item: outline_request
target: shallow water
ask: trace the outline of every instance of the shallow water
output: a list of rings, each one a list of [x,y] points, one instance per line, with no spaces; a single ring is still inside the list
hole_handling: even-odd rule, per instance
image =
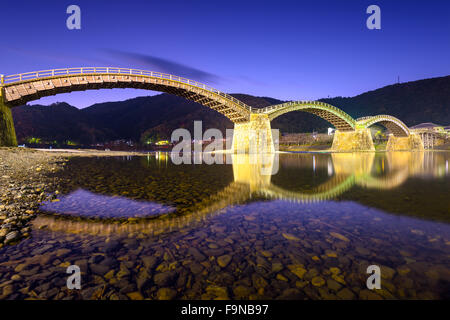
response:
[[[16,245],[0,249],[0,288],[14,292],[9,298],[35,297],[56,299],[75,298],[137,299],[142,298],[213,299],[217,298],[246,299],[417,299],[450,298],[450,191],[449,152],[398,152],[394,153],[326,154],[282,154],[254,162],[247,156],[232,156],[228,164],[173,165],[168,154],[160,153],[139,157],[101,158],[72,158],[59,176],[64,182],[58,202],[45,203],[41,206],[42,214],[34,220],[32,237]],[[82,290],[69,292],[66,288],[66,267],[71,264],[79,265],[82,271]],[[366,285],[368,265],[381,266],[381,290],[368,290]]]

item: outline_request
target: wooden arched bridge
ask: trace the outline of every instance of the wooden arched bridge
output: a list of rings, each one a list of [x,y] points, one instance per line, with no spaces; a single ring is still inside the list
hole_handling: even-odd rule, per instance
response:
[[[124,68],[96,67],[89,68],[75,68],[57,69],[25,73],[2,77],[2,85],[4,92],[4,102],[11,106],[22,105],[30,101],[43,97],[67,92],[109,88],[137,88],[170,93],[204,105],[223,114],[235,123],[249,121],[251,108],[242,102],[227,94],[201,83],[185,78],[158,72]]]
[[[373,151],[374,147],[368,127],[375,124],[383,125],[392,133],[388,145],[388,150],[412,150],[423,149],[423,144],[419,136],[411,134],[407,126],[400,120],[394,117],[385,115],[361,118],[356,120],[343,111],[331,105],[318,101],[293,101],[260,109],[251,107],[230,95],[196,81],[173,75],[157,72],[126,68],[106,67],[89,67],[85,68],[70,68],[46,70],[5,76],[1,76],[0,87],[0,146],[13,146],[17,145],[14,125],[10,108],[44,97],[61,93],[108,88],[135,88],[170,93],[198,103],[222,114],[235,124],[233,143],[233,151],[247,153],[253,150],[262,150],[258,146],[266,146],[264,150],[269,152],[274,151],[270,121],[283,114],[294,111],[302,111],[317,115],[329,122],[337,129],[334,140],[332,150],[337,151]],[[256,148],[251,147],[256,144]]]
[[[356,120],[357,126],[363,128],[367,128],[375,124],[380,124],[387,128],[394,136],[401,137],[407,137],[410,135],[410,131],[408,127],[400,120],[392,116],[386,115],[378,115],[376,116],[371,116],[359,118]]]
[[[355,126],[355,120],[349,115],[343,111],[329,104],[318,101],[293,101],[277,105],[273,105],[268,107],[256,110],[255,112],[268,115],[269,120],[272,120],[286,113],[298,110],[314,114],[324,119],[333,125],[337,130],[346,131],[353,131]]]

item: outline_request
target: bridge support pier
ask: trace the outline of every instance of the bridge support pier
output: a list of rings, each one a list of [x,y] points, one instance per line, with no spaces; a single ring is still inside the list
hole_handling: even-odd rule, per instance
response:
[[[3,88],[0,87],[0,146],[6,146],[8,147],[13,146],[17,146],[17,142],[15,130],[11,110],[3,101]]]
[[[424,145],[420,135],[411,133],[409,136],[405,137],[395,137],[392,133],[389,137],[389,139],[386,147],[386,151],[423,151],[424,149]]]
[[[250,122],[240,123],[236,123],[234,127],[232,149],[234,153],[271,153],[275,152],[270,122],[268,115],[264,114],[250,114]]]
[[[331,151],[338,152],[347,152],[370,151],[375,151],[370,130],[368,129],[356,129],[353,131],[342,131],[336,130],[334,137],[332,146]]]

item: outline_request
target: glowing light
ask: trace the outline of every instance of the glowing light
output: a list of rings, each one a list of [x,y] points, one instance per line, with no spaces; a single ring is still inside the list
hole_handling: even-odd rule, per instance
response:
[[[331,159],[331,158],[328,160],[327,167],[328,176],[332,176],[333,174],[333,165]]]

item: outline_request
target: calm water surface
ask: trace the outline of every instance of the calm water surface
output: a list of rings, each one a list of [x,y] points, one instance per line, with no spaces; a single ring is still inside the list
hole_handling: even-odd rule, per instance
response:
[[[56,202],[42,203],[40,216],[34,220],[32,238],[0,250],[0,286],[12,285],[15,292],[10,298],[89,299],[95,298],[114,299],[345,299],[450,299],[450,152],[397,152],[393,153],[326,154],[280,154],[278,159],[269,157],[262,163],[251,164],[248,156],[235,156],[225,165],[173,165],[168,154],[160,153],[139,157],[95,158],[72,158],[58,177],[65,182]],[[79,265],[82,271],[82,290],[74,292],[66,289],[66,267],[71,264]],[[368,265],[380,265],[382,275],[381,290],[367,290]]]

